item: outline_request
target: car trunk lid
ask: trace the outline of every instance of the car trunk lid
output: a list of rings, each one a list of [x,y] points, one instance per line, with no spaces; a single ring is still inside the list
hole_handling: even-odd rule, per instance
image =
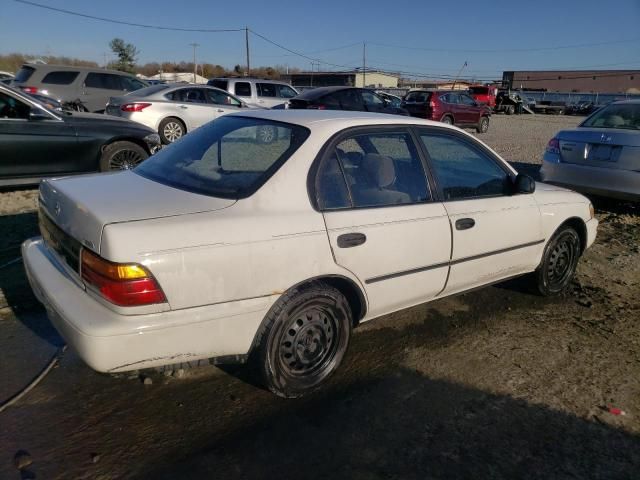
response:
[[[120,108],[123,103],[125,103],[125,98],[120,96],[121,97],[110,97],[105,109],[105,113],[116,116],[121,116],[121,112]]]
[[[72,246],[74,241],[100,254],[100,244],[103,228],[109,224],[143,220],[212,211],[228,207],[234,204],[236,200],[205,196],[188,192],[164,185],[145,178],[130,171],[108,174],[96,174],[73,178],[69,177],[42,181],[40,188],[40,203],[41,229],[44,237],[64,259],[71,266],[69,258],[61,252],[66,244],[71,251],[80,249],[78,245]]]
[[[561,162],[578,164],[589,166],[628,170],[640,170],[640,132],[626,129],[596,128],[577,128],[577,129],[561,131],[557,136],[559,143]]]

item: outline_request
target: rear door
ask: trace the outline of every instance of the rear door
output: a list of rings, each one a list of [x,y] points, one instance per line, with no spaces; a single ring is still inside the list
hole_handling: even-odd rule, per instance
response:
[[[448,217],[442,204],[433,199],[419,152],[409,131],[404,127],[377,128],[371,127],[350,130],[331,142],[319,164],[314,189],[317,206],[323,213],[335,261],[358,277],[365,288],[369,303],[369,316],[377,316],[434,298],[444,287],[448,271],[448,262],[451,251],[451,234]]]
[[[458,123],[473,124],[477,124],[479,120],[479,110],[474,99],[469,96],[465,94],[457,94],[458,100],[458,108],[460,115],[461,121]]]
[[[4,178],[17,177],[35,177],[46,175],[78,171],[78,143],[75,130],[62,120],[39,109],[33,110],[43,114],[36,119],[30,117],[31,105],[23,101],[18,97],[0,91],[0,177]]]
[[[429,164],[438,184],[439,192],[450,219],[453,238],[453,246],[449,278],[444,294],[451,294],[497,281],[535,269],[541,256],[545,240],[542,236],[540,211],[532,194],[512,194],[511,172],[488,150],[478,142],[458,132],[432,128],[418,128],[418,133],[429,159]]]
[[[233,113],[239,111],[242,105],[240,101],[229,94],[218,90],[210,89],[204,89],[208,103],[212,105],[215,118],[229,113]]]
[[[86,109],[92,112],[96,112],[104,110],[111,96],[115,96],[124,95],[126,92],[121,81],[121,75],[108,73],[92,72],[88,72],[84,81],[82,88],[81,100]]]

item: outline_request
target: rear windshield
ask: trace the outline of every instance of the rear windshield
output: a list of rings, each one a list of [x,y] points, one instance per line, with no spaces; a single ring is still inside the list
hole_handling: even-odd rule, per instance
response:
[[[135,173],[152,180],[186,191],[218,197],[238,199],[250,196],[275,173],[280,166],[302,145],[309,135],[309,130],[301,126],[255,118],[235,116],[224,116],[190,133],[180,140],[163,149],[135,169]]]
[[[431,96],[431,92],[409,92],[405,98],[406,103],[407,102],[424,103],[428,102]]]
[[[228,83],[226,80],[220,80],[212,79],[214,80],[210,80],[207,84],[214,87],[227,91]]]
[[[629,103],[625,104],[611,104],[598,111],[586,120],[579,126],[584,127],[615,128],[640,130],[640,103]]]
[[[27,66],[23,66],[16,74],[14,81],[19,82],[26,82],[32,75],[35,70],[35,68]]]

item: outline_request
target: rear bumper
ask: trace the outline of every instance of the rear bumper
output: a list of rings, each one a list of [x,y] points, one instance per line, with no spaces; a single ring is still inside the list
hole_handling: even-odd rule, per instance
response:
[[[45,307],[52,323],[67,342],[92,369],[103,372],[119,372],[215,357],[239,356],[247,354],[263,318],[278,296],[271,296],[179,310],[139,315],[124,315],[114,312],[91,297],[61,266],[55,254],[48,250],[41,238],[26,240],[21,247],[26,273],[36,296]]]
[[[560,185],[582,192],[625,200],[640,201],[640,172],[610,168],[605,168],[558,162],[556,156],[545,154],[541,171],[542,181]]]

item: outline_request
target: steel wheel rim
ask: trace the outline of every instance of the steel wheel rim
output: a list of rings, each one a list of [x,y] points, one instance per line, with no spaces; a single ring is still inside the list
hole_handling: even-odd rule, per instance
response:
[[[450,117],[444,117],[442,121],[443,123],[451,125],[452,123],[452,121]]]
[[[547,277],[550,285],[554,287],[562,286],[572,274],[577,252],[575,240],[571,235],[564,235],[559,240],[554,247],[549,257],[549,261],[547,265]]]
[[[293,317],[284,330],[278,350],[278,358],[286,374],[293,377],[307,377],[323,371],[330,365],[336,354],[339,340],[336,320],[330,312],[324,309],[312,308],[303,311]]]
[[[134,168],[141,162],[145,159],[143,157],[138,151],[124,149],[119,151],[111,158],[110,163],[110,170],[128,170]]]
[[[486,118],[482,120],[481,127],[481,132],[484,133],[488,130],[489,122]]]
[[[176,122],[169,122],[164,126],[163,131],[164,136],[169,142],[173,142],[179,139],[183,135],[183,131],[181,125]]]

